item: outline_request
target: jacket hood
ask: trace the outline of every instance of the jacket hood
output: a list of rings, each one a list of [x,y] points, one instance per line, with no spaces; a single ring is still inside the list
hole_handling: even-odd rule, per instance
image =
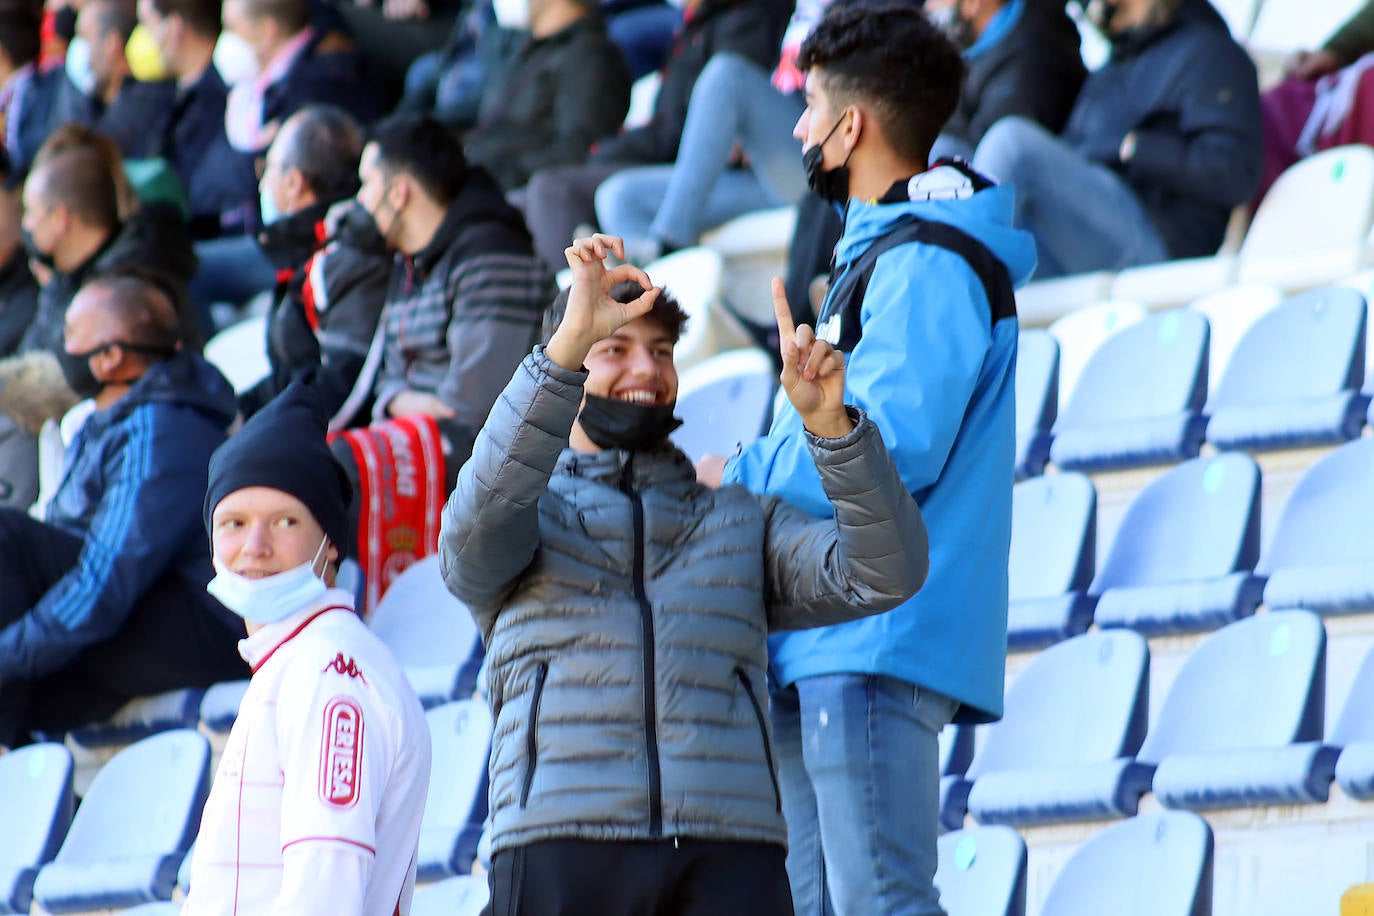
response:
[[[108,410],[109,423],[121,418],[144,404],[159,403],[196,410],[221,427],[227,428],[237,414],[237,404],[232,387],[219,370],[194,351],[184,348],[169,359],[153,364],[123,398]]]
[[[1036,266],[1037,258],[1032,234],[1013,226],[1013,193],[1011,188],[993,185],[978,191],[958,167],[938,166],[913,178],[908,186],[923,199],[885,203],[849,200],[843,233],[836,250],[837,265],[842,265],[854,260],[874,241],[913,217],[952,225],[981,241],[1007,268],[1014,286],[1019,287],[1028,281]]]
[[[430,242],[412,258],[420,273],[427,275],[462,235],[471,230],[480,228],[514,240],[527,247],[530,243],[530,236],[520,213],[508,203],[495,179],[485,169],[469,164],[467,178],[461,190],[448,207],[443,220]]]

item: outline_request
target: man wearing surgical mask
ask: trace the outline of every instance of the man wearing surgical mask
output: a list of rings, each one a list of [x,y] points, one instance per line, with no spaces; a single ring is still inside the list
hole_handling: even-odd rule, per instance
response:
[[[335,587],[340,551],[347,538],[350,487],[325,444],[325,417],[311,385],[297,382],[246,423],[212,458],[203,513],[212,546],[216,574],[207,589],[241,620],[248,636],[238,647],[253,671],[202,816],[184,913],[388,914],[409,912],[416,874],[416,855],[430,772],[429,734],[421,704],[395,659],[357,616],[351,593]]]
[[[104,718],[134,697],[244,677],[245,668],[235,654],[236,618],[203,592],[212,572],[196,508],[204,493],[210,454],[223,441],[234,412],[233,391],[218,371],[181,343],[181,333],[171,301],[152,277],[113,273],[88,282],[68,310],[60,361],[69,385],[94,407],[68,448],[62,480],[42,522],[15,508],[0,511],[0,745],[26,744],[34,730],[62,731]]]

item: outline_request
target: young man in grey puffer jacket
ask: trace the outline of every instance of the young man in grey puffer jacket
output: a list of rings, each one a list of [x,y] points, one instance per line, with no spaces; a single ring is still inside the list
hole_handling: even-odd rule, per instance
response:
[[[779,280],[774,288],[784,363],[782,386],[804,420],[817,469],[836,510],[834,520],[817,520],[780,500],[733,486],[714,491],[697,484],[692,462],[668,442],[677,389],[672,350],[687,316],[636,267],[604,268],[608,251],[624,257],[621,240],[597,235],[566,250],[575,277],[556,331],[523,362],[493,408],[444,512],[440,554],[448,587],[472,610],[487,646],[488,694],[496,720],[490,768],[492,914],[792,914],[785,864],[786,835],[766,713],[767,632],[832,624],[896,607],[920,588],[929,565],[926,529],[876,430],[862,412],[844,405],[844,358],[804,326],[794,330]]]

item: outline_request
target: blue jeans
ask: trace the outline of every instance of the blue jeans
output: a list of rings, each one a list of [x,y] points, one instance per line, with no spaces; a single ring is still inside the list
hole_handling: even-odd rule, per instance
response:
[[[611,40],[620,48],[631,71],[632,78],[637,79],[662,68],[673,41],[676,30],[683,25],[683,14],[681,10],[663,2],[634,8],[612,15],[606,23],[606,31]]]
[[[1088,159],[1035,122],[1016,116],[997,121],[980,141],[971,163],[975,169],[1015,189],[1015,224],[1033,233],[1039,257],[1036,279],[1101,270],[1115,270],[1166,260],[1169,255],[1165,244],[1130,185],[1117,172]]]
[[[805,105],[799,97],[778,93],[762,68],[741,56],[725,53],[712,56],[694,85],[675,166],[653,166],[624,170],[603,183],[596,193],[597,220],[605,232],[630,238],[653,237],[678,248],[692,245],[700,233],[742,213],[770,207],[795,205],[807,188],[801,161],[801,144],[790,134]],[[748,169],[729,169],[730,155],[737,139],[749,160]]]
[[[215,330],[210,320],[210,306],[221,302],[240,307],[257,293],[274,288],[277,273],[252,236],[243,235],[219,238],[197,243],[194,247],[200,262],[198,271],[190,283],[190,293],[204,326],[207,340]]]
[[[954,715],[956,701],[900,680],[876,675],[841,674],[805,678],[772,694],[771,711],[782,795],[789,836],[788,870],[797,916],[869,916],[944,916],[932,881],[936,872],[939,792],[938,734]]]

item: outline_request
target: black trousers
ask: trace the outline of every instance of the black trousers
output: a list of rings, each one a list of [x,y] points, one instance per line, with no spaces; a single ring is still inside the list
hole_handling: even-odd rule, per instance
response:
[[[0,745],[15,746],[28,742],[32,731],[60,732],[104,719],[132,698],[184,687],[205,687],[218,681],[248,678],[250,671],[236,649],[244,635],[243,622],[211,599],[202,586],[169,571],[135,604],[121,626],[110,638],[85,647],[59,669],[31,681],[7,681],[0,685]],[[8,626],[28,612],[48,590],[77,565],[83,540],[60,529],[33,520],[24,512],[0,507],[0,627]]]
[[[792,898],[785,867],[785,851],[781,845],[672,839],[653,842],[602,842],[575,840],[550,840],[505,850],[494,855],[489,879],[491,899],[483,916],[793,916]]]

